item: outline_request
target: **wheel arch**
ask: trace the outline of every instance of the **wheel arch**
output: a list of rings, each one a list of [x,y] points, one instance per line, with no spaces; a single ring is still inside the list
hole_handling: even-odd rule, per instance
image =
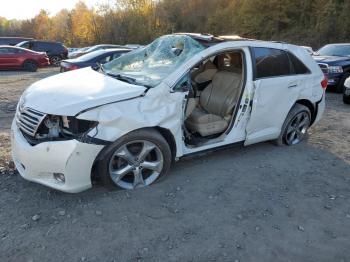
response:
[[[174,162],[176,155],[177,151],[177,147],[174,135],[172,133],[170,130],[162,127],[157,126],[153,128],[158,131],[165,139],[169,145],[170,149],[171,149],[172,159]]]
[[[176,156],[177,151],[177,147],[174,135],[172,133],[169,129],[163,127],[157,126],[153,126],[155,127],[145,127],[137,129],[130,131],[131,132],[142,130],[152,129],[159,133],[165,139],[168,144],[170,148],[172,157],[172,161],[174,161]],[[104,146],[96,157],[93,165],[91,170],[91,174],[90,176],[92,181],[98,179],[98,175],[97,168],[98,164],[101,160],[105,150],[106,150],[111,143],[113,143],[119,139],[118,137],[116,140]]]
[[[313,124],[317,116],[317,108],[314,103],[313,104],[310,100],[304,99],[299,99],[301,100],[297,100],[295,104],[299,104],[305,106],[310,110],[311,114],[311,125]]]
[[[37,66],[38,64],[38,62],[37,61],[33,59],[28,58],[24,60],[22,64],[22,67],[24,67],[25,63],[28,62],[32,62],[36,64]]]

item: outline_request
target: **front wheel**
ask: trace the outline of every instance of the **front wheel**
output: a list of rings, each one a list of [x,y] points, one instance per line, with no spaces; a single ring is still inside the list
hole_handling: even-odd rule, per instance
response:
[[[143,130],[136,130],[124,136],[111,145],[102,153],[101,157],[102,159],[99,164],[99,173],[104,184],[110,187],[118,187],[124,189],[133,189],[147,186],[153,183],[162,176],[166,175],[170,168],[172,158],[170,148],[167,142],[161,134],[155,130],[151,129],[145,129]]]
[[[308,129],[311,123],[311,113],[309,109],[304,105],[296,104],[291,110],[288,115],[282,127],[281,133],[279,137],[275,142],[278,145],[289,145],[287,146],[299,144],[301,142],[306,138]]]
[[[345,73],[341,79],[340,80],[337,86],[336,85],[336,90],[334,90],[338,93],[343,93],[345,89],[345,88],[344,84],[347,78],[350,77],[350,73]]]
[[[343,102],[346,104],[350,104],[350,95],[346,95],[344,92],[343,97]]]

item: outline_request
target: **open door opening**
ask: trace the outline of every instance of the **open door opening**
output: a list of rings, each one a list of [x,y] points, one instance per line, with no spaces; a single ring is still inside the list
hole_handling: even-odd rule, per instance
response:
[[[225,134],[234,122],[234,117],[240,101],[240,95],[243,90],[244,76],[244,64],[243,53],[238,50],[218,54],[202,61],[190,71],[191,89],[188,97],[185,111],[184,132],[186,146],[197,147],[202,145]]]

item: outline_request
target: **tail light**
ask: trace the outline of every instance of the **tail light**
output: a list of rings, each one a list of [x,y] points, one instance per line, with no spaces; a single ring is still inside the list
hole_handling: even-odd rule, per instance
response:
[[[325,78],[321,81],[321,85],[323,89],[326,89],[328,85],[328,81],[327,77],[323,77]]]

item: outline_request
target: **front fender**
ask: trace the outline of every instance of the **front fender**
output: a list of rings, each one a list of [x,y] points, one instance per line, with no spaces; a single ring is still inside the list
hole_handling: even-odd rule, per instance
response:
[[[154,127],[159,127],[167,129],[171,132],[174,137],[177,149],[176,157],[182,156],[182,114],[182,103],[185,93],[170,93],[170,90],[165,88],[153,88],[148,91],[145,96],[101,106],[90,110],[77,116],[80,119],[90,120],[100,122],[97,127],[90,131],[89,136],[106,141],[113,142],[124,135],[132,131],[143,128]]]

